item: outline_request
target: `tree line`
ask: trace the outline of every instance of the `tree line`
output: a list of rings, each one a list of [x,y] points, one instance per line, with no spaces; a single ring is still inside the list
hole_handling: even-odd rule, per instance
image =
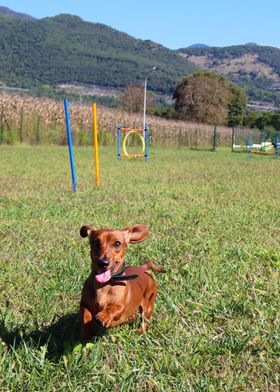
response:
[[[208,71],[200,71],[184,77],[178,84],[173,94],[173,104],[169,105],[165,104],[161,101],[156,102],[155,97],[152,93],[148,93],[147,98],[147,109],[148,113],[172,119],[184,120],[219,125],[226,125],[232,127],[245,127],[261,129],[267,128],[280,129],[280,111],[268,113],[249,112],[247,108],[247,96],[243,89],[227,80],[222,76],[216,73]],[[119,104],[126,110],[132,112],[141,112],[143,109],[143,86],[139,85],[127,85],[123,95]]]

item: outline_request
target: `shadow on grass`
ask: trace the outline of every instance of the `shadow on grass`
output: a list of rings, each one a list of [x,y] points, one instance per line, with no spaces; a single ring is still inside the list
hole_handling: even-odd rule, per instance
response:
[[[215,151],[212,147],[207,148],[199,147],[190,147],[190,150],[194,151],[207,152],[214,152],[217,150],[217,146]]]
[[[24,328],[18,328],[12,331],[7,330],[4,320],[0,320],[0,339],[7,345],[8,349],[12,348],[16,350],[24,344],[31,348],[37,348],[46,345],[47,347],[47,358],[55,362],[60,360],[62,356],[72,353],[74,347],[80,343],[84,344],[87,342],[82,339],[80,333],[80,320],[79,313],[71,313],[61,317],[46,328],[37,329],[29,333],[25,333]],[[100,328],[95,337],[90,341],[95,342],[101,337],[106,334],[106,328]]]

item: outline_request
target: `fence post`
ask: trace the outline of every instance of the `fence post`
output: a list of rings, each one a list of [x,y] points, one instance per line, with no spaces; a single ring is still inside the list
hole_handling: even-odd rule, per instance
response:
[[[4,131],[3,126],[3,113],[1,110],[0,115],[0,144],[4,143],[3,142],[3,135]]]
[[[55,136],[56,138],[55,134],[56,136],[57,124],[56,119],[52,121],[51,139],[51,144],[55,144]]]
[[[279,135],[278,132],[275,136],[275,145],[276,159],[278,159],[279,153]]]
[[[216,135],[217,137],[216,132],[216,124],[214,127],[213,142],[213,151],[216,151]]]
[[[39,144],[40,142],[40,117],[38,114],[37,118],[36,127],[36,144]]]
[[[247,144],[248,156],[250,160],[252,157],[252,136],[250,133],[248,136],[248,140]]]
[[[234,152],[235,138],[235,129],[233,126],[232,131],[232,143],[230,144],[232,144],[231,148],[232,152]]]
[[[20,143],[23,143],[23,127],[24,117],[24,113],[23,108],[21,108],[20,115],[20,127],[19,131]]]
[[[178,140],[178,147],[180,148],[181,145],[183,145],[182,138],[182,130],[180,127],[179,131]]]
[[[117,130],[118,136],[117,150],[118,160],[120,160],[121,156],[121,136],[120,123],[118,122]]]

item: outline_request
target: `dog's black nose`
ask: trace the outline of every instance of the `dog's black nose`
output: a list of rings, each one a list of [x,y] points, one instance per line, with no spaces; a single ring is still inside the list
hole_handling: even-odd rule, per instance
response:
[[[97,263],[98,263],[98,266],[104,268],[109,266],[109,261],[106,259],[99,259]]]

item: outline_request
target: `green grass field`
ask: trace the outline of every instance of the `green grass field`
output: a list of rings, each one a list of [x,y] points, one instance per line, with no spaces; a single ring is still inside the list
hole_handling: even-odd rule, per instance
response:
[[[0,146],[1,193],[0,218],[0,337],[0,391],[266,391],[279,391],[279,343],[280,195],[280,161],[258,155],[249,160],[246,154],[233,154],[228,151],[203,152],[180,149],[151,149],[149,162],[122,160],[117,162],[115,149],[104,147],[100,149],[101,187],[95,188],[92,147],[75,148],[78,194],[72,192],[68,153],[67,147]],[[80,342],[78,311],[81,289],[90,270],[89,243],[78,236],[82,224],[91,224],[99,228],[119,228],[136,223],[150,224],[150,237],[141,244],[128,247],[127,264],[137,264],[149,258],[164,267],[167,273],[157,275],[159,293],[149,331],[143,336],[136,334],[137,323],[116,328],[86,344]]]

